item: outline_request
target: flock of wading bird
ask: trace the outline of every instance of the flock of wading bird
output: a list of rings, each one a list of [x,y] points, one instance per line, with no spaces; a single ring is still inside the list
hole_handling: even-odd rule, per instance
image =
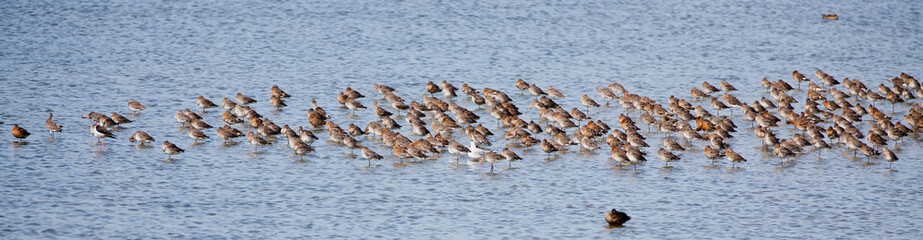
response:
[[[214,135],[226,142],[243,136],[255,147],[272,144],[278,134],[286,137],[289,148],[303,161],[303,155],[314,151],[315,133],[326,131],[331,145],[361,150],[361,155],[370,162],[384,158],[366,145],[378,142],[392,151],[392,155],[403,163],[404,159],[425,160],[447,151],[458,160],[458,155],[466,155],[479,164],[489,163],[493,172],[493,164],[505,160],[510,162],[522,159],[509,148],[530,148],[536,145],[548,155],[569,151],[568,146],[578,145],[582,151],[594,152],[604,142],[610,149],[611,159],[617,161],[620,169],[625,164],[635,165],[646,160],[649,145],[633,118],[620,113],[617,119],[619,129],[612,128],[601,120],[592,121],[588,114],[575,107],[568,111],[554,100],[566,96],[551,86],[544,89],[520,79],[514,82],[521,94],[529,93],[535,97],[527,107],[538,111],[538,119],[527,121],[507,93],[488,88],[479,91],[465,84],[459,89],[445,81],[439,85],[428,82],[420,102],[412,101],[408,104],[389,86],[374,84],[374,88],[390,105],[390,111],[379,105],[379,100],[373,100],[371,112],[380,119],[369,123],[362,128],[351,122],[344,131],[312,98],[313,107],[307,111],[307,120],[313,129],[306,130],[300,125],[296,131],[287,125],[279,126],[248,107],[257,101],[238,92],[234,101],[223,98],[220,107],[224,108],[221,118],[226,124],[215,129]],[[879,84],[877,93],[858,80],[845,78],[840,81],[817,69],[815,82],[797,71],[791,73],[800,90],[802,83],[807,82],[807,98],[803,100],[803,111],[797,113],[792,105],[800,102],[787,93],[794,89],[790,84],[780,79],[776,81],[760,80],[772,99],[764,97],[747,105],[730,93],[737,89],[723,79],[717,87],[702,81],[701,89],[693,87],[690,92],[695,102],[708,102],[715,114],[703,107],[672,96],[665,106],[647,97],[631,93],[618,83],[596,88],[597,95],[608,102],[615,101],[625,110],[638,110],[637,119],[652,128],[666,134],[656,154],[666,165],[681,158],[673,152],[684,151],[694,141],[706,141],[703,153],[714,164],[720,157],[732,162],[731,168],[747,160],[731,148],[727,141],[738,127],[730,117],[719,115],[722,109],[739,108],[741,120],[750,122],[756,137],[762,141],[764,150],[778,157],[780,167],[812,145],[815,151],[845,145],[855,156],[860,152],[867,157],[867,162],[880,157],[889,162],[897,161],[898,157],[888,146],[888,141],[899,141],[906,137],[915,138],[923,128],[923,104],[911,102],[923,96],[919,81],[904,73],[888,80],[892,85]],[[478,121],[482,116],[453,102],[458,90],[468,95],[468,99],[490,114],[506,132],[502,137],[511,143],[499,151],[490,150],[492,132]],[[93,112],[82,116],[93,121],[89,131],[102,145],[105,138],[114,138],[111,128],[132,121],[116,113],[109,116]],[[211,137],[202,130],[213,128],[197,113],[186,109],[173,114],[176,121],[188,128],[188,136],[197,142]],[[348,87],[336,97],[341,105],[353,113],[368,108],[358,100],[366,96]],[[894,119],[873,104],[883,100],[895,105],[908,100],[913,106],[899,119]],[[276,108],[286,107],[284,99],[291,96],[276,86],[272,86],[269,102]],[[142,144],[154,142],[154,138],[143,131],[137,131],[127,140]],[[168,141],[162,141],[161,149],[170,157],[185,151]],[[195,102],[203,111],[220,106],[200,95]],[[403,114],[403,119],[410,127],[414,140],[397,131],[403,127],[395,119]],[[584,93],[579,101],[587,111],[600,105]],[[62,130],[49,113],[45,128],[52,134]],[[790,137],[780,139],[775,132],[786,126],[798,129]],[[24,129],[14,124],[12,134],[21,141],[30,134]],[[469,139],[467,146],[456,141],[451,134],[458,129]],[[128,108],[136,113],[146,108],[138,101],[128,100]],[[370,133],[372,141],[361,142],[355,138]],[[867,122],[871,125],[865,134],[858,128]],[[686,141],[682,144],[673,139],[673,132]],[[249,130],[246,135],[234,125]],[[445,100],[432,96],[441,92]]]

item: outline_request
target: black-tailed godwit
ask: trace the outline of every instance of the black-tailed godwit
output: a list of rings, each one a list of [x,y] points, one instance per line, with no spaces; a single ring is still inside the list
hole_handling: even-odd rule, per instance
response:
[[[178,154],[182,153],[185,151],[174,144],[169,142],[170,141],[165,140],[162,144],[161,148],[163,152],[167,154],[169,160],[172,160],[172,156]]]
[[[44,126],[47,131],[54,137],[54,132],[60,132],[62,131],[62,127],[60,126],[52,120],[52,113],[49,113],[48,118],[47,118]]]

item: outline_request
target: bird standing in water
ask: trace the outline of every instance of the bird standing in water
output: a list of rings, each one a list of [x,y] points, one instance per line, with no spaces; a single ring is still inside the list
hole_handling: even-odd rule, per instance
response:
[[[23,128],[20,127],[16,124],[14,124],[12,131],[11,131],[13,136],[20,140],[20,142],[24,139],[31,135],[28,131]]]
[[[129,99],[128,101],[128,105],[129,109],[135,112],[139,112],[147,108],[140,103],[132,99]]]
[[[52,120],[52,113],[49,113],[48,117],[45,123],[45,127],[51,134],[53,138],[54,136],[54,132],[60,132],[62,131],[62,127],[60,126]]]
[[[162,144],[162,151],[166,153],[168,155],[168,159],[172,160],[172,155],[174,155],[185,152],[184,151],[184,150],[178,147],[174,144],[169,142],[170,141],[164,141]]]
[[[104,148],[104,142],[103,138],[115,138],[114,136],[109,130],[102,126],[97,123],[94,123],[90,128],[90,132],[94,137],[98,138],[102,148]]]

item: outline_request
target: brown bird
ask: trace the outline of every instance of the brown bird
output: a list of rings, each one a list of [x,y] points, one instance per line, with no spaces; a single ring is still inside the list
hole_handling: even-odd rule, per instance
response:
[[[721,81],[719,84],[719,85],[723,91],[727,92],[730,91],[736,91],[737,89],[732,85],[725,80],[721,80]]]
[[[21,141],[31,135],[28,131],[20,127],[16,124],[14,124],[12,131],[11,130],[13,136]]]
[[[512,151],[507,148],[504,148],[501,153],[510,164],[509,163],[509,167],[511,167],[511,162],[514,161],[521,160],[522,158]]]
[[[862,145],[860,148],[860,152],[867,156],[867,161],[870,161],[870,158],[873,156],[881,155],[881,152],[878,151],[873,148],[872,148],[867,145]]]
[[[433,94],[442,91],[442,89],[437,85],[430,81],[425,86],[426,90],[432,95]]]
[[[453,154],[456,158],[456,164],[458,161],[459,155],[463,154],[467,154],[471,152],[469,148],[457,142],[453,139],[448,144],[447,149],[449,153]]]
[[[172,160],[172,155],[174,155],[185,152],[184,151],[184,150],[176,146],[176,145],[165,140],[162,144],[161,150],[164,152],[168,155],[168,159]]]
[[[407,148],[400,144],[398,144],[393,146],[392,149],[392,155],[398,157],[402,163],[404,158],[408,158],[412,156],[407,152]]]
[[[363,135],[368,134],[356,125],[354,123],[350,123],[349,127],[348,125],[347,131],[350,135],[354,137]]]
[[[345,105],[348,109],[352,111],[353,114],[355,114],[355,110],[362,109],[366,109],[366,107],[362,104],[356,100],[350,98],[345,101]]]
[[[187,130],[187,134],[190,138],[194,139],[194,142],[197,142],[199,140],[208,139],[209,137],[205,134],[199,130],[198,130],[195,128],[189,128],[188,132]]]
[[[703,91],[708,94],[709,94],[720,91],[719,90],[719,89],[714,86],[705,81],[704,80],[701,86]]]
[[[192,111],[187,108],[183,110],[183,114],[187,115],[190,119],[199,119],[199,120],[203,119],[201,116]],[[115,117],[114,116],[113,114],[113,120]]]
[[[633,163],[638,164],[636,163],[647,161],[645,157],[646,153],[642,152],[636,147],[631,146],[626,144],[623,148],[625,149],[628,160],[632,162]],[[635,165],[636,169],[637,165]]]
[[[227,110],[232,110],[236,108],[237,104],[233,102],[227,98],[223,98],[222,100],[221,107]]]
[[[280,98],[286,98],[291,96],[285,92],[278,87],[277,85],[273,85],[271,89],[271,95]]]
[[[712,98],[710,103],[712,107],[716,110],[717,110],[719,117],[720,115],[720,110],[728,108],[730,108],[722,102],[717,100],[717,98]]]
[[[199,119],[191,118],[190,124],[193,128],[198,129],[203,129],[212,128],[212,126]]]
[[[540,143],[541,143],[541,141],[530,136],[526,135],[522,135],[520,138],[520,143],[528,148]]]
[[[721,153],[717,150],[714,149],[709,146],[707,146],[704,148],[704,152],[705,156],[712,160],[713,164],[715,162],[717,158],[721,157]]]
[[[48,117],[45,123],[45,129],[50,132],[53,138],[54,136],[53,132],[60,132],[62,131],[62,127],[60,126],[52,120],[52,113],[49,113]]]
[[[215,103],[207,99],[203,96],[199,95],[196,100],[196,104],[205,111],[205,109],[214,108],[219,106],[215,104]]]
[[[600,105],[590,98],[585,94],[581,97],[581,104],[587,107],[587,112],[589,112],[589,107],[599,107]]]
[[[154,138],[145,132],[141,131],[137,131],[129,138],[129,142],[139,142],[141,146],[145,143],[149,143],[155,141]]]
[[[248,132],[247,137],[248,142],[250,142],[254,147],[254,149],[257,149],[257,147],[267,145],[269,144],[269,142],[263,138],[258,135],[257,135],[252,132]]]
[[[552,86],[548,86],[546,92],[549,97],[556,98],[562,98],[566,96],[557,89],[553,88]]]
[[[892,151],[887,148],[882,148],[881,152],[882,154],[884,159],[889,162],[889,169],[890,171],[891,167],[892,162],[898,161],[899,159]]]
[[[188,117],[189,116],[183,113],[183,112],[178,110],[178,111],[175,112],[174,117],[176,121],[185,125],[190,123],[192,119]]]
[[[138,112],[145,109],[147,108],[140,103],[132,99],[129,99],[128,101],[128,105],[129,109],[135,112]]]
[[[667,137],[666,139],[665,137],[662,143],[664,147],[668,150],[673,151],[685,151],[685,148],[680,145],[680,144],[676,142],[671,138]]]
[[[734,167],[734,164],[738,162],[746,162],[746,159],[745,159],[737,153],[735,152],[731,149],[727,149],[725,152],[726,158],[730,161],[732,162],[732,167]]]
[[[314,142],[314,141],[318,139],[313,133],[314,132],[308,131],[303,129],[300,125],[297,131],[297,135],[299,136],[300,140],[306,144],[310,144]]]
[[[371,164],[371,160],[379,160],[383,158],[382,156],[370,149],[364,146],[359,145],[360,150],[361,148],[361,153],[363,157],[367,159],[369,162],[369,167]]]
[[[365,96],[357,91],[351,88],[352,87],[347,87],[344,91],[345,95],[349,98],[352,99],[364,98]]]
[[[490,172],[493,172],[494,167],[493,165],[497,162],[506,158],[502,155],[492,151],[488,151],[490,152],[486,152],[479,162],[479,172],[480,170],[480,165],[485,162],[489,163],[491,166],[490,168]]]
[[[111,118],[115,124],[120,125],[118,124],[129,123],[133,121],[127,118],[117,113],[113,112],[111,116]]]
[[[455,97],[457,96],[455,92],[457,89],[456,87],[446,81],[442,81],[441,86],[442,84],[442,91],[445,97]]]
[[[314,151],[314,148],[306,144],[297,144],[296,148],[294,149],[293,149],[295,154],[298,155],[299,155],[300,161],[304,161],[303,158],[305,154],[309,153]]]
[[[276,108],[282,108],[287,106],[285,102],[279,97],[274,95],[272,96],[271,96],[269,100],[271,105],[275,107]]]
[[[614,100],[619,98],[611,89],[607,88],[596,87],[597,92],[601,97],[607,101],[607,105],[609,105],[609,101]]]
[[[690,92],[692,97],[699,99],[709,97],[709,95],[708,95],[702,91],[694,87],[693,87]]]
[[[227,143],[227,141],[234,138],[242,137],[246,136],[239,130],[234,128],[229,126],[230,125],[224,125],[224,126],[216,128],[216,135]],[[259,128],[263,128],[267,126],[262,126]],[[285,127],[288,128],[287,124]]]
[[[556,152],[559,150],[549,141],[545,140],[547,139],[542,139],[541,142],[540,146],[542,150],[543,151],[550,156],[551,153]]]
[[[785,158],[790,157],[796,155],[793,151],[788,148],[784,147],[780,144],[779,145],[778,143],[773,145],[773,153],[780,158],[780,167],[783,163]]]
[[[611,158],[619,163],[619,167],[621,167],[623,163],[628,162],[629,160],[626,151],[622,149],[623,148],[617,146],[613,146],[610,151]]]
[[[668,167],[669,162],[679,160],[680,158],[681,157],[677,156],[669,151],[665,150],[664,148],[660,148],[657,155],[658,157],[659,158],[665,162],[665,167]]]
[[[312,109],[308,111],[308,120],[311,125],[315,128],[319,128],[326,125],[327,119],[323,114],[322,112],[315,110]]]
[[[257,100],[255,100],[250,97],[244,95],[240,93],[237,93],[236,98],[238,104],[242,105],[246,105],[257,102]]]
[[[617,211],[616,209],[612,209],[610,212],[605,215],[605,219],[610,225],[611,226],[620,226],[631,219],[631,217],[626,214],[627,213]]]
[[[244,121],[234,115],[229,111],[225,111],[221,116],[222,120],[229,124],[243,123],[242,122]]]
[[[531,84],[528,89],[528,90],[532,95],[537,96],[546,95],[546,94],[541,88],[534,84]]]
[[[521,79],[519,79],[515,81],[515,84],[516,88],[522,91],[528,90],[530,86],[528,83]]]

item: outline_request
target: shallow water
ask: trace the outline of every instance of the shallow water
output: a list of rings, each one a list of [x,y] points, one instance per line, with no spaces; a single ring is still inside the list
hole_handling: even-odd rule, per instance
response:
[[[619,169],[605,148],[590,152],[571,151],[550,159],[541,151],[513,148],[525,161],[498,164],[494,174],[478,173],[477,165],[457,164],[447,153],[432,161],[403,166],[384,148],[372,147],[387,158],[369,164],[343,147],[318,140],[303,164],[282,143],[256,149],[244,141],[226,146],[214,138],[196,146],[171,116],[175,110],[196,109],[194,98],[200,94],[216,102],[240,92],[260,100],[252,108],[279,124],[307,126],[305,113],[314,97],[342,127],[374,121],[368,109],[351,115],[336,102],[335,93],[349,86],[370,97],[359,100],[367,106],[382,96],[372,90],[372,83],[392,85],[403,99],[419,101],[425,82],[446,80],[458,86],[487,87],[508,92],[523,111],[532,97],[519,94],[512,82],[519,77],[544,88],[550,84],[568,96],[557,102],[579,108],[582,93],[602,101],[592,90],[613,82],[665,104],[670,95],[689,99],[689,88],[726,79],[742,91],[732,93],[746,103],[767,95],[759,85],[760,78],[789,80],[793,68],[812,78],[818,68],[838,78],[862,79],[871,89],[904,71],[920,79],[923,74],[921,3],[914,1],[807,3],[801,1],[692,3],[679,1],[653,3],[603,2],[573,4],[519,1],[430,4],[398,1],[271,2],[267,3],[213,1],[113,2],[63,2],[3,1],[0,5],[0,115],[4,130],[17,123],[34,133],[26,145],[14,144],[10,134],[4,134],[0,168],[0,237],[133,238],[303,237],[318,238],[654,238],[921,238],[922,205],[920,141],[906,138],[900,145],[892,173],[881,158],[868,165],[842,147],[817,153],[811,148],[785,168],[774,164],[778,160],[762,150],[747,122],[734,118],[740,130],[729,143],[749,161],[732,170],[724,160],[713,168],[701,152],[705,142],[695,142],[670,169],[654,156],[664,134],[648,133],[648,163]],[[129,113],[126,102],[131,97],[148,106],[101,148],[87,131],[91,122],[79,116],[91,111]],[[136,130],[145,130],[159,141],[168,140],[187,150],[170,163],[158,147],[138,149],[126,140]],[[603,214],[613,207],[627,212],[633,219],[621,228],[606,229]],[[270,88],[274,83],[293,95],[283,110],[273,110],[268,102]],[[618,114],[639,115],[616,107],[590,109],[590,115],[615,127]],[[41,127],[49,111],[66,130],[52,139]],[[202,114],[210,125],[220,126],[220,110]],[[486,126],[497,126],[485,110],[477,110]],[[827,13],[840,14],[838,22],[820,19]],[[457,97],[458,104],[475,110],[473,103]],[[532,121],[538,114],[531,109],[522,117]],[[381,146],[371,138],[357,138],[365,144]],[[897,104],[897,117],[911,105]],[[493,135],[494,147],[508,143]],[[804,92],[794,91],[795,99],[804,99]],[[891,110],[887,103],[875,103],[883,110]],[[779,136],[795,133],[786,126]],[[464,134],[455,133],[456,139],[465,144]]]

